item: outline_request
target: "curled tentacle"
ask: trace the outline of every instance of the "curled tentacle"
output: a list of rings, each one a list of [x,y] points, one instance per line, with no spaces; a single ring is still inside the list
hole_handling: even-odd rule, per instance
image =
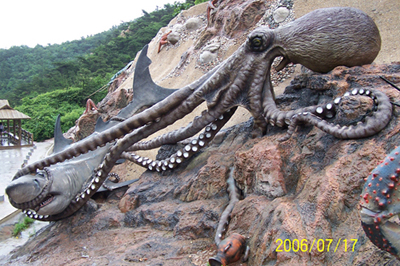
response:
[[[310,113],[319,117],[326,118],[333,118],[336,113],[336,111],[341,100],[341,98],[337,98],[332,102],[315,106],[311,106],[298,109],[289,111],[281,111],[275,107],[271,108],[272,109],[267,109],[267,112],[265,116],[266,121],[270,123],[273,126],[277,126],[282,127],[286,125],[291,126],[291,121],[294,115],[305,112]]]
[[[340,139],[359,138],[367,137],[375,134],[383,129],[388,123],[392,114],[392,106],[388,97],[380,91],[374,90],[355,89],[350,93],[354,95],[359,94],[369,96],[373,99],[376,109],[371,116],[365,118],[365,122],[360,122],[354,126],[345,126],[335,125],[324,120],[311,112],[303,112],[293,115],[286,135],[286,136],[279,140],[284,141],[290,138],[290,137],[294,132],[297,124],[304,122],[313,125],[326,132]],[[348,92],[345,96],[350,94]]]
[[[236,106],[229,111],[222,115],[216,120],[208,126],[206,127],[205,132],[200,134],[198,138],[193,140],[183,148],[179,150],[168,158],[160,161],[158,160],[152,160],[148,158],[142,157],[138,155],[125,152],[121,154],[121,158],[129,160],[141,166],[146,168],[151,171],[156,171],[160,172],[169,169],[173,169],[183,162],[183,161],[188,159],[200,149],[206,146],[214,137],[232,116],[237,108]]]
[[[107,181],[111,183],[118,183],[120,180],[120,178],[118,174],[114,173],[109,173],[107,178],[103,184],[102,185],[104,188],[110,191],[113,189],[108,185],[107,186]],[[110,178],[112,177],[113,179]]]
[[[167,144],[173,144],[188,138],[198,133],[202,129],[215,120],[214,116],[210,115],[208,111],[204,111],[201,116],[195,117],[193,121],[187,127],[178,129],[157,137],[149,141],[136,143],[126,151],[146,150],[153,149],[161,146]]]

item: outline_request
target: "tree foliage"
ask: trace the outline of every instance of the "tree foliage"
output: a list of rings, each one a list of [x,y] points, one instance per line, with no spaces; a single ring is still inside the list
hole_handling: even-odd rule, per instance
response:
[[[199,3],[196,3],[196,1],[200,1],[198,2],[201,3],[201,0],[187,0],[183,3],[177,2],[174,3],[175,8],[174,9],[173,15],[175,16],[179,14],[182,11],[188,9],[192,6]]]
[[[82,114],[85,109],[81,103],[84,101],[84,94],[82,88],[69,88],[67,89],[62,89],[40,94],[33,98],[27,97],[23,98],[21,106],[17,106],[14,108],[31,117],[32,119],[23,121],[23,127],[34,134],[35,140],[40,141],[47,139],[52,138],[54,133],[54,123],[59,113],[61,116],[61,121],[62,129],[64,132],[73,126],[75,122]]]
[[[208,0],[195,0],[194,4],[195,2],[195,5],[202,3],[210,1]]]
[[[195,0],[186,0],[185,3],[166,4],[163,8],[150,13],[143,10],[143,16],[130,22],[126,22],[114,27],[108,31],[74,41],[45,46],[38,45],[32,49],[26,46],[13,47],[9,49],[0,49],[0,99],[8,99],[11,105],[16,109],[30,116],[32,119],[23,122],[23,127],[34,134],[35,140],[39,141],[53,137],[54,123],[57,115],[61,114],[62,130],[66,131],[75,124],[76,119],[83,113],[87,97],[109,82],[112,76],[130,62],[141,49],[156,35],[160,28],[166,26],[174,16],[174,12],[194,6]],[[106,92],[90,96],[96,103],[104,97]]]

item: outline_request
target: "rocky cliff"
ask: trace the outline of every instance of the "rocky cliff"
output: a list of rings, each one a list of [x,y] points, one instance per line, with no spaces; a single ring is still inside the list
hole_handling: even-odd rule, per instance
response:
[[[225,235],[236,232],[245,236],[250,250],[249,260],[244,263],[238,262],[231,265],[397,265],[397,259],[374,246],[365,235],[360,225],[359,202],[364,180],[375,166],[400,142],[399,107],[394,107],[394,115],[387,127],[375,136],[357,140],[339,140],[311,126],[301,126],[287,142],[279,142],[286,129],[269,127],[266,135],[259,138],[251,138],[252,120],[243,110],[236,115],[234,122],[217,136],[210,146],[201,150],[194,158],[175,170],[163,174],[144,172],[128,162],[113,169],[125,179],[141,178],[129,188],[99,195],[72,217],[53,223],[25,245],[14,252],[9,264],[25,265],[204,265],[216,252],[214,238],[220,217],[229,200],[226,181],[231,169],[242,196],[233,209]],[[261,24],[276,27],[294,18],[293,1],[237,1],[222,1],[218,9],[212,12],[211,21],[207,23],[204,4],[182,13],[150,43],[149,56],[154,62],[150,69],[161,86],[175,88],[194,80],[235,50],[251,29]],[[349,68],[339,67],[324,75],[313,73],[301,74],[298,67],[295,76],[288,81],[295,66],[288,67],[283,73],[274,74],[275,85],[286,90],[277,99],[280,109],[292,109],[327,102],[355,88],[372,88],[385,92],[393,102],[398,102],[399,92],[382,80],[381,75],[396,84],[400,84],[400,62]],[[119,77],[105,100],[98,105],[99,110],[82,118],[80,130],[100,115],[107,118],[115,114],[131,97],[132,74]],[[358,118],[371,109],[372,104],[367,97],[352,97],[341,103],[341,110],[333,121],[341,123],[352,121],[356,123]],[[166,44],[157,55],[158,40],[170,28],[178,39],[174,45]],[[163,146],[159,152],[159,157],[176,148]],[[305,242],[307,248],[296,250],[291,244]]]

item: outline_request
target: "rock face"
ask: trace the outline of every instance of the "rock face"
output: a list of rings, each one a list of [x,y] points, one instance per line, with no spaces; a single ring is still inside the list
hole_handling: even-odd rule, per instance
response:
[[[269,128],[267,135],[261,138],[251,139],[252,121],[228,129],[220,133],[210,147],[205,148],[194,158],[178,169],[162,174],[147,172],[125,192],[117,191],[104,200],[98,199],[72,217],[51,225],[38,236],[14,253],[12,263],[40,265],[65,261],[70,265],[96,265],[111,263],[121,265],[174,265],[204,265],[215,252],[213,240],[220,216],[228,202],[226,179],[230,168],[235,167],[234,176],[245,197],[234,206],[226,235],[236,232],[246,236],[250,251],[249,261],[243,265],[296,265],[300,264],[321,265],[396,265],[395,258],[375,247],[366,237],[361,227],[358,206],[365,176],[400,142],[398,110],[396,106],[391,123],[378,135],[361,140],[339,140],[313,127],[302,126],[291,139],[282,143],[276,141],[285,134],[285,129]],[[383,76],[395,83],[400,83],[400,62],[389,65],[373,65],[349,68],[339,67],[327,74],[304,74],[296,77],[277,100],[280,109],[286,109],[326,102],[350,89],[357,88],[373,88],[383,91],[395,102],[399,93],[378,77]],[[356,120],[346,106],[366,105],[363,97],[353,99],[343,103],[343,111],[336,120]],[[294,252],[289,243],[307,243],[308,250]],[[164,147],[163,155],[168,153],[168,147]],[[328,252],[329,238],[332,242]],[[309,250],[314,240],[316,244]]]

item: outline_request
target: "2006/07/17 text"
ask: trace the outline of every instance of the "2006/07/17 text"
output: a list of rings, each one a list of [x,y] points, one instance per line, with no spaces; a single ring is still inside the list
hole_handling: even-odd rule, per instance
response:
[[[332,247],[333,239],[314,239],[310,242],[306,239],[299,240],[298,238],[293,240],[289,239],[281,240],[283,239],[277,239],[276,242],[278,246],[275,251],[278,252],[311,252],[315,248],[319,252],[332,252],[330,251],[336,252],[343,242],[344,246],[344,252],[350,251],[354,252],[354,249],[358,239],[352,239],[348,240],[339,238],[336,244]]]

